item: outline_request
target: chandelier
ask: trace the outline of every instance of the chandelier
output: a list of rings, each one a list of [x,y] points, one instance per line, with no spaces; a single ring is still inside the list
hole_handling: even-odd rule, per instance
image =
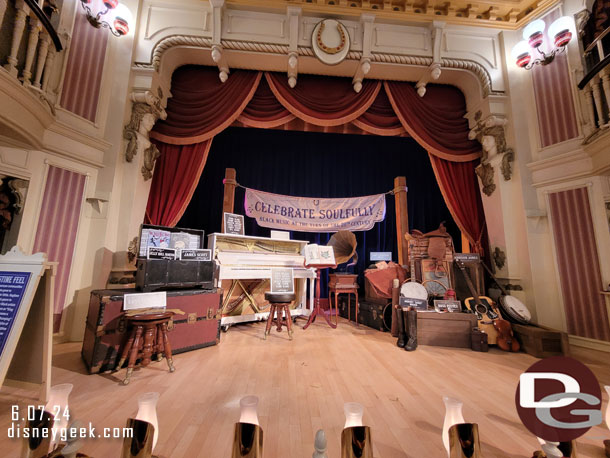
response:
[[[556,55],[564,51],[572,37],[574,28],[574,22],[572,18],[564,16],[554,21],[548,29],[547,34],[552,41],[554,47],[549,51],[545,52],[543,44],[545,40],[544,32],[546,25],[544,21],[540,19],[534,21],[527,25],[523,32],[523,36],[524,40],[516,44],[513,48],[511,53],[516,62],[519,67],[529,70],[536,64],[545,65],[551,63]],[[532,54],[534,49],[540,57],[533,59]]]
[[[91,25],[97,28],[104,27],[109,29],[113,35],[118,36],[126,35],[129,31],[129,24],[133,22],[133,17],[128,7],[116,0],[80,0],[82,6],[85,11],[87,19]]]

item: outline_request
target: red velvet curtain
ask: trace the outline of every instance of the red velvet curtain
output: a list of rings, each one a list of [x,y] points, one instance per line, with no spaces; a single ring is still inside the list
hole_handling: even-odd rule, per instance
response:
[[[310,123],[323,126],[336,126],[352,121],[365,112],[374,101],[380,89],[380,82],[372,80],[364,81],[360,92],[356,94],[350,80],[345,78],[332,78],[315,76],[299,77],[298,85],[291,89],[284,74],[266,73],[266,78],[273,93],[279,102],[294,115],[303,120]]]
[[[156,166],[146,213],[147,222],[172,226],[177,223],[189,202],[205,164],[213,136],[237,120],[247,126],[273,128],[291,123],[297,119],[326,129],[350,123],[367,132],[379,135],[403,135],[405,131],[415,138],[429,153],[439,185],[455,221],[472,244],[480,251],[484,237],[484,215],[475,170],[480,154],[480,145],[468,139],[468,123],[465,117],[465,100],[460,91],[448,86],[429,86],[423,98],[418,96],[412,84],[401,82],[385,82],[383,92],[380,81],[365,80],[359,94],[354,92],[350,79],[300,75],[296,88],[290,88],[284,74],[266,73],[263,79],[260,72],[235,70],[224,84],[218,80],[217,69],[198,66],[185,66],[176,70],[172,79],[172,96],[167,103],[168,120],[158,122],[150,136],[157,140],[161,154]]]
[[[479,161],[463,162],[451,162],[429,153],[430,160],[442,194],[446,204],[457,225],[478,253],[484,254],[483,245],[483,240],[485,232],[485,218],[477,178],[474,170]]]
[[[403,127],[431,154],[453,162],[472,161],[479,158],[481,147],[479,143],[468,139],[468,121],[463,117],[466,113],[466,106],[464,98],[461,92],[449,86],[428,86],[424,97],[419,96],[414,86],[407,83],[385,81],[384,85],[390,102]]]
[[[182,216],[190,201],[197,185],[207,159],[212,139],[189,145],[173,145],[155,141],[161,154],[156,163],[144,221],[150,224],[167,226],[171,227],[175,226]]]
[[[168,116],[166,120],[158,122],[149,136],[165,143],[177,145],[188,145],[208,140],[231,124],[241,113],[253,96],[261,77],[261,72],[243,71],[237,71],[231,74],[230,78],[224,83],[219,80],[217,69],[198,66],[185,66],[178,69],[173,75],[171,88],[172,96],[168,101],[167,110]]]

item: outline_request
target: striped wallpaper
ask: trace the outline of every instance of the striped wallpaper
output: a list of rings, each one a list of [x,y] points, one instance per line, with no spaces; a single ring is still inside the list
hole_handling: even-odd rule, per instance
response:
[[[578,128],[566,55],[563,53],[556,56],[553,62],[545,66],[537,65],[532,69],[533,83],[542,148],[578,137]],[[547,30],[551,23],[560,16],[559,11],[555,10],[542,19],[547,23]],[[534,50],[532,58],[538,57]],[[553,43],[545,43],[550,47]],[[546,34],[544,39],[548,42]]]
[[[109,33],[107,29],[96,29],[89,24],[83,12],[79,8],[76,15],[70,47],[68,61],[65,73],[60,105],[67,110],[95,123],[108,37]]]
[[[600,293],[603,288],[599,261],[587,188],[580,188],[549,194],[549,200],[555,244],[568,332],[574,335],[596,339],[610,341],[610,327],[604,299]]]
[[[48,172],[34,245],[33,252],[46,252],[50,261],[59,261],[55,282],[54,303],[54,332],[58,332],[61,321],[61,317],[66,301],[66,297],[82,203],[86,177],[87,176],[50,165]]]

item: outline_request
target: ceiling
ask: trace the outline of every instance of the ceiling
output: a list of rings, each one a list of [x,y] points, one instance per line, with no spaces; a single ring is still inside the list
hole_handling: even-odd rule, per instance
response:
[[[419,0],[410,1],[406,0],[226,0],[226,4],[241,8],[283,11],[289,6],[301,7],[304,13],[351,17],[357,17],[364,13],[374,14],[376,18],[392,21],[415,23],[430,22],[435,20],[453,24],[472,25],[508,29],[517,29],[522,27],[533,18],[538,16],[557,4],[560,0],[486,0],[474,3],[464,0],[435,1]]]

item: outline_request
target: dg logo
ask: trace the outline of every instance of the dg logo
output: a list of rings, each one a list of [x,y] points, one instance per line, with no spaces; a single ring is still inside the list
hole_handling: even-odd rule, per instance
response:
[[[557,442],[571,441],[583,435],[592,427],[602,423],[601,402],[602,397],[599,383],[594,374],[583,364],[571,358],[558,356],[541,360],[530,367],[525,373],[521,374],[515,397],[516,406],[520,419],[530,432],[546,441]]]

